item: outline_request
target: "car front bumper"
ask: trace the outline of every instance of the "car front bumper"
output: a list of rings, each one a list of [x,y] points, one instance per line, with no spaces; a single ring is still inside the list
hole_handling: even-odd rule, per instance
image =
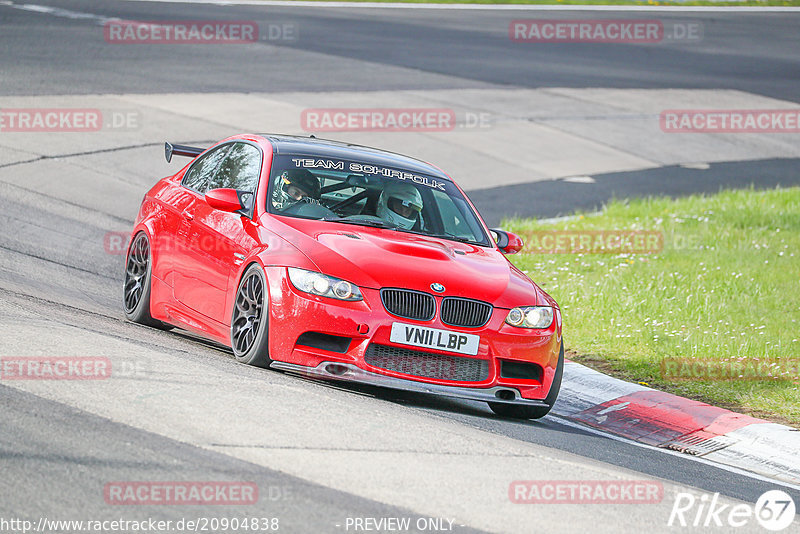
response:
[[[457,328],[441,323],[437,315],[432,321],[417,321],[395,317],[386,312],[378,290],[362,288],[363,301],[345,302],[300,292],[291,285],[283,267],[266,267],[270,291],[269,330],[269,349],[274,368],[323,379],[357,382],[403,390],[491,402],[501,402],[539,406],[547,395],[555,377],[561,342],[560,315],[548,329],[536,330],[513,327],[504,323],[507,310],[496,307],[487,325],[479,328]],[[480,339],[478,353],[471,356],[444,351],[417,349],[431,356],[485,362],[488,370],[480,380],[454,379],[404,372],[368,363],[368,351],[372,345],[413,351],[415,347],[394,343],[390,338],[392,324],[397,322],[418,324],[426,327],[478,335]],[[525,379],[503,376],[502,369],[506,362],[536,364],[541,370],[539,379]],[[337,336],[347,340],[342,350],[311,346],[301,341],[301,336],[310,333]]]
[[[508,386],[497,386],[486,388],[441,385],[422,382],[415,380],[397,378],[364,370],[353,364],[330,361],[325,361],[314,367],[308,367],[300,365],[275,361],[270,366],[271,368],[307,377],[342,381],[383,387],[411,392],[431,394],[469,400],[501,403],[540,407],[550,407],[546,403],[540,400],[523,398],[518,389]]]

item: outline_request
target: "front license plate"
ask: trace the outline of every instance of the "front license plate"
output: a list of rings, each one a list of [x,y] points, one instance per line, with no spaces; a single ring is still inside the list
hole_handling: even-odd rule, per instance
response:
[[[445,330],[394,322],[392,326],[390,340],[395,343],[419,347],[429,348],[462,354],[477,355],[480,339],[478,335],[455,332]]]

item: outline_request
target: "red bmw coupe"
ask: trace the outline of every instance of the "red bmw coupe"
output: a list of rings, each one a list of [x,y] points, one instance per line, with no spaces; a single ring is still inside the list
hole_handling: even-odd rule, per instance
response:
[[[239,362],[327,379],[341,380],[487,402],[497,415],[519,418],[541,418],[549,412],[558,395],[564,366],[561,314],[556,302],[504,257],[522,249],[522,240],[512,233],[488,229],[462,190],[441,170],[419,160],[371,148],[321,139],[278,135],[236,135],[205,149],[166,143],[167,162],[174,154],[194,159],[176,174],[161,180],[145,195],[138,214],[126,258],[123,310],[130,321],[161,328],[181,327],[231,347]]]

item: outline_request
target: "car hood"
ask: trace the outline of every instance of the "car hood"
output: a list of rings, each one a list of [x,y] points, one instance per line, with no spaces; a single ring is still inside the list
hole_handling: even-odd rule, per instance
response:
[[[406,288],[432,293],[431,284],[438,283],[445,287],[444,296],[462,296],[489,302],[498,307],[509,308],[521,305],[555,305],[554,301],[495,249],[398,231],[312,220],[281,217],[281,236],[302,251],[323,273],[347,280],[362,287],[377,289],[388,287]]]

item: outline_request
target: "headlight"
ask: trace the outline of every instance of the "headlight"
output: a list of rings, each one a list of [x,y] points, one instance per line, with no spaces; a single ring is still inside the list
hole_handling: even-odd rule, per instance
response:
[[[347,301],[357,301],[363,298],[358,287],[346,281],[319,273],[311,271],[295,268],[288,268],[289,279],[294,287],[301,291],[316,295]]]
[[[553,308],[546,306],[527,306],[523,307],[517,307],[510,310],[505,321],[509,325],[522,328],[529,328],[544,329],[549,327],[553,321]]]

